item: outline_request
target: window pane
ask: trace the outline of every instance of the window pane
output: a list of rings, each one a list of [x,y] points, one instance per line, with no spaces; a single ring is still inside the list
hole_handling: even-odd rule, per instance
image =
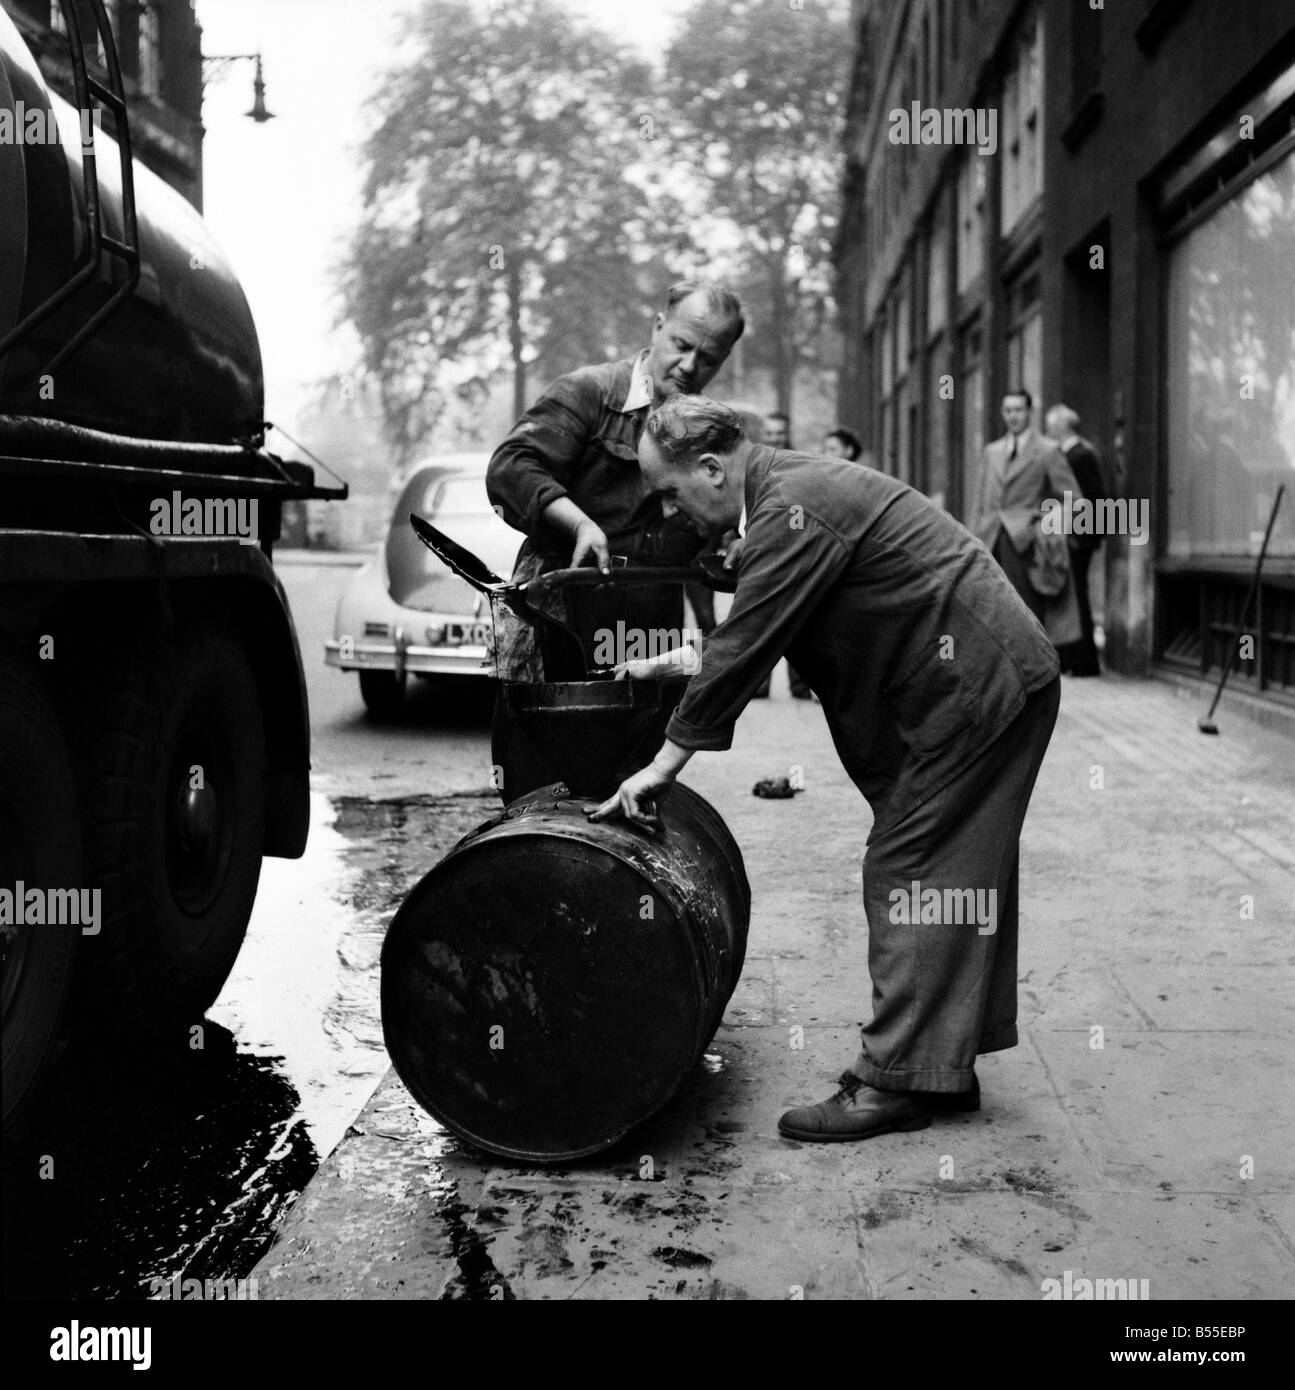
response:
[[[155,97],[161,94],[161,49],[160,18],[155,2],[143,6],[139,12],[139,84],[143,95]]]
[[[971,510],[975,503],[980,477],[981,461],[985,438],[982,402],[982,370],[978,361],[964,371],[960,389],[962,409],[963,521],[971,521]]]
[[[958,186],[958,287],[959,293],[965,292],[981,272],[983,260],[983,204],[986,174],[984,169],[985,159],[977,154],[972,146],[963,153]]]
[[[946,319],[946,306],[948,275],[947,197],[941,196],[932,223],[928,251],[927,310],[927,333],[932,336],[944,326]]]
[[[1243,555],[1256,552],[1278,482],[1295,485],[1295,198],[1294,153],[1234,197],[1172,250],[1169,257],[1169,306],[1166,341],[1168,417],[1169,553],[1176,556]],[[1270,553],[1295,556],[1295,496],[1287,496],[1270,542]]]
[[[893,315],[896,322],[896,360],[895,369],[897,377],[903,377],[907,374],[910,354],[911,296],[911,278],[906,270],[901,279],[895,298]]]
[[[947,442],[949,412],[955,402],[941,398],[941,376],[949,371],[947,342],[938,339],[932,346],[928,359],[926,409],[927,437],[925,443],[925,467],[927,490],[933,496],[946,494],[949,484]]]
[[[490,509],[483,478],[462,478],[445,481],[434,487],[427,501],[426,510],[440,517],[455,515],[481,515]]]

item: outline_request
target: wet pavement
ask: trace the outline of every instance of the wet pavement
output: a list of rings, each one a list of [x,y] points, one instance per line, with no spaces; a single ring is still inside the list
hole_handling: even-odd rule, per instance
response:
[[[146,1298],[173,1278],[230,1279],[248,1276],[291,1203],[342,1136],[388,1068],[378,1008],[378,958],[386,922],[416,878],[498,803],[484,796],[406,798],[383,802],[315,795],[309,851],[301,862],[267,860],[248,936],[230,979],[204,1024],[201,1050],[132,1046],[81,1035],[69,1041],[39,1105],[5,1136],[5,1297]]]
[[[200,1050],[165,1051],[75,1029],[57,1063],[41,1102],[4,1134],[5,1297],[145,1298],[174,1278],[230,1279],[248,1276],[292,1202],[337,1144],[388,1069],[378,1006],[378,958],[386,923],[411,885],[465,833],[499,807],[488,787],[488,686],[470,681],[455,689],[417,687],[400,722],[381,726],[365,717],[356,682],[322,666],[322,643],[351,566],[291,565],[282,571],[298,624],[312,712],[312,824],[302,860],[265,859],[248,936],[223,992],[206,1017]]]
[[[870,817],[834,756],[818,706],[788,699],[783,675],[741,721],[732,753],[696,757],[684,776],[721,811],[742,848],[755,896],[747,965],[714,1043],[669,1107],[614,1150],[569,1168],[528,1168],[473,1151],[425,1114],[387,1067],[378,1008],[378,956],[386,924],[416,879],[499,804],[488,788],[488,702],[477,687],[416,689],[396,726],[367,721],[353,680],[322,667],[322,644],[346,568],[285,570],[302,638],[314,727],[311,842],[302,862],[267,860],[248,940],[195,1052],[123,1051],[88,1038],[64,1051],[47,1098],[5,1142],[6,1296],[143,1297],[171,1278],[255,1278],[264,1298],[1037,1298],[1047,1276],[1150,1278],[1152,1297],[1282,1297],[1295,1271],[1295,1143],[1284,1079],[1295,1027],[1290,930],[1295,923],[1295,764],[1289,738],[1230,719],[1220,740],[1195,733],[1199,700],[1146,681],[1069,682],[1022,843],[1021,1046],[980,1060],[985,1109],[861,1145],[801,1146],[776,1135],[780,1111],[829,1094],[869,1009],[859,867]],[[806,791],[789,802],[753,799],[753,782],[802,768]]]
[[[840,768],[817,705],[787,700],[783,686],[744,715],[731,753],[696,757],[684,777],[722,812],[743,849],[754,899],[747,965],[714,1043],[670,1106],[615,1150],[567,1168],[530,1168],[481,1153],[445,1134],[390,1074],[293,1207],[257,1272],[261,1299],[857,1299],[1042,1298],[1049,1279],[1147,1280],[1150,1299],[1285,1297],[1295,1274],[1295,1125],[1289,1106],[1288,1066],[1294,1032],[1295,763],[1289,738],[1231,719],[1219,740],[1196,732],[1199,701],[1160,682],[1066,681],[1059,722],[1026,822],[1023,846],[1019,1047],[978,1059],[985,1106],[977,1113],[939,1117],[928,1129],[854,1144],[806,1145],[780,1138],[775,1123],[783,1109],[826,1097],[855,1053],[868,998],[859,866],[870,817]],[[752,798],[754,781],[802,767],[806,792],[787,802]]]

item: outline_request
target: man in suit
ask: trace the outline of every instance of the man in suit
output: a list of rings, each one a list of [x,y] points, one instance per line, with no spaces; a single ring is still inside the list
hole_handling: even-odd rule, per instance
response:
[[[1054,442],[1038,434],[1031,426],[1032,396],[1021,387],[1004,393],[1001,410],[1007,433],[985,446],[977,501],[970,528],[983,541],[1031,612],[1040,620],[1057,647],[1080,637],[1080,615],[1072,574],[1066,576],[1056,597],[1046,598],[1031,580],[1031,570],[1043,559],[1038,542],[1043,501],[1051,497],[1060,502],[1066,489],[1076,498],[1081,492],[1070,466]],[[1059,546],[1062,562],[1067,549]]]
[[[1071,560],[1080,616],[1081,634],[1078,641],[1058,648],[1062,672],[1084,677],[1101,675],[1101,669],[1094,638],[1094,627],[1088,583],[1090,565],[1103,540],[1100,534],[1074,535],[1071,547]],[[1058,403],[1048,410],[1045,417],[1046,431],[1065,456],[1085,498],[1095,503],[1106,491],[1101,460],[1094,446],[1078,433],[1080,421],[1078,414],[1064,403]]]
[[[654,760],[591,814],[654,826],[656,805],[695,751],[729,749],[736,720],[776,661],[787,654],[821,700],[837,754],[875,813],[862,870],[874,1017],[862,1031],[862,1050],[830,1099],[784,1113],[779,1130],[787,1137],[812,1142],[865,1139],[888,1131],[923,1129],[937,1111],[979,1109],[975,1056],[1016,1045],[1017,848],[1026,807],[1055,722],[1059,698],[1058,660],[1042,629],[985,551],[954,519],[899,479],[843,460],[773,449],[744,439],[736,414],[701,396],[677,396],[653,413],[640,443],[640,466],[650,494],[708,531],[736,525],[745,507],[746,529],[732,609],[712,635]],[[994,910],[975,926],[953,904],[974,893]],[[626,675],[651,676],[650,661]]]

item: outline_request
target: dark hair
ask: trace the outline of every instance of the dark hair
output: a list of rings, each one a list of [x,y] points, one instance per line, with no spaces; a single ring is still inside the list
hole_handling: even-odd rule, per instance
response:
[[[1009,397],[1021,397],[1025,399],[1027,409],[1033,410],[1033,400],[1030,392],[1022,387],[1018,387],[1007,390],[1003,393],[1002,400],[1004,401]]]
[[[790,418],[787,413],[780,411],[771,411],[766,413],[764,418],[767,420],[781,420],[790,427]]]
[[[670,397],[648,416],[645,426],[670,466],[677,469],[686,467],[704,453],[727,455],[745,438],[740,417],[727,406],[703,396],[679,394]]]
[[[834,438],[841,441],[847,451],[848,458],[852,461],[858,460],[862,452],[862,443],[854,433],[844,428],[838,428],[829,432],[826,438],[830,439]]]
[[[679,304],[693,295],[702,296],[711,312],[723,314],[735,323],[734,343],[743,335],[745,324],[742,302],[735,293],[714,282],[698,280],[682,280],[672,285],[667,292],[664,314],[668,320]]]

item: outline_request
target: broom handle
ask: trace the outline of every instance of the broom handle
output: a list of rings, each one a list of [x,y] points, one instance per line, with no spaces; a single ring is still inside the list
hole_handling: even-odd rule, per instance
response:
[[[1230,646],[1227,660],[1223,664],[1222,674],[1206,719],[1211,721],[1232,666],[1233,655],[1248,619],[1251,607],[1259,586],[1263,562],[1285,488],[1285,484],[1279,484],[1269,517],[1251,585],[1244,604],[1234,640]]]

